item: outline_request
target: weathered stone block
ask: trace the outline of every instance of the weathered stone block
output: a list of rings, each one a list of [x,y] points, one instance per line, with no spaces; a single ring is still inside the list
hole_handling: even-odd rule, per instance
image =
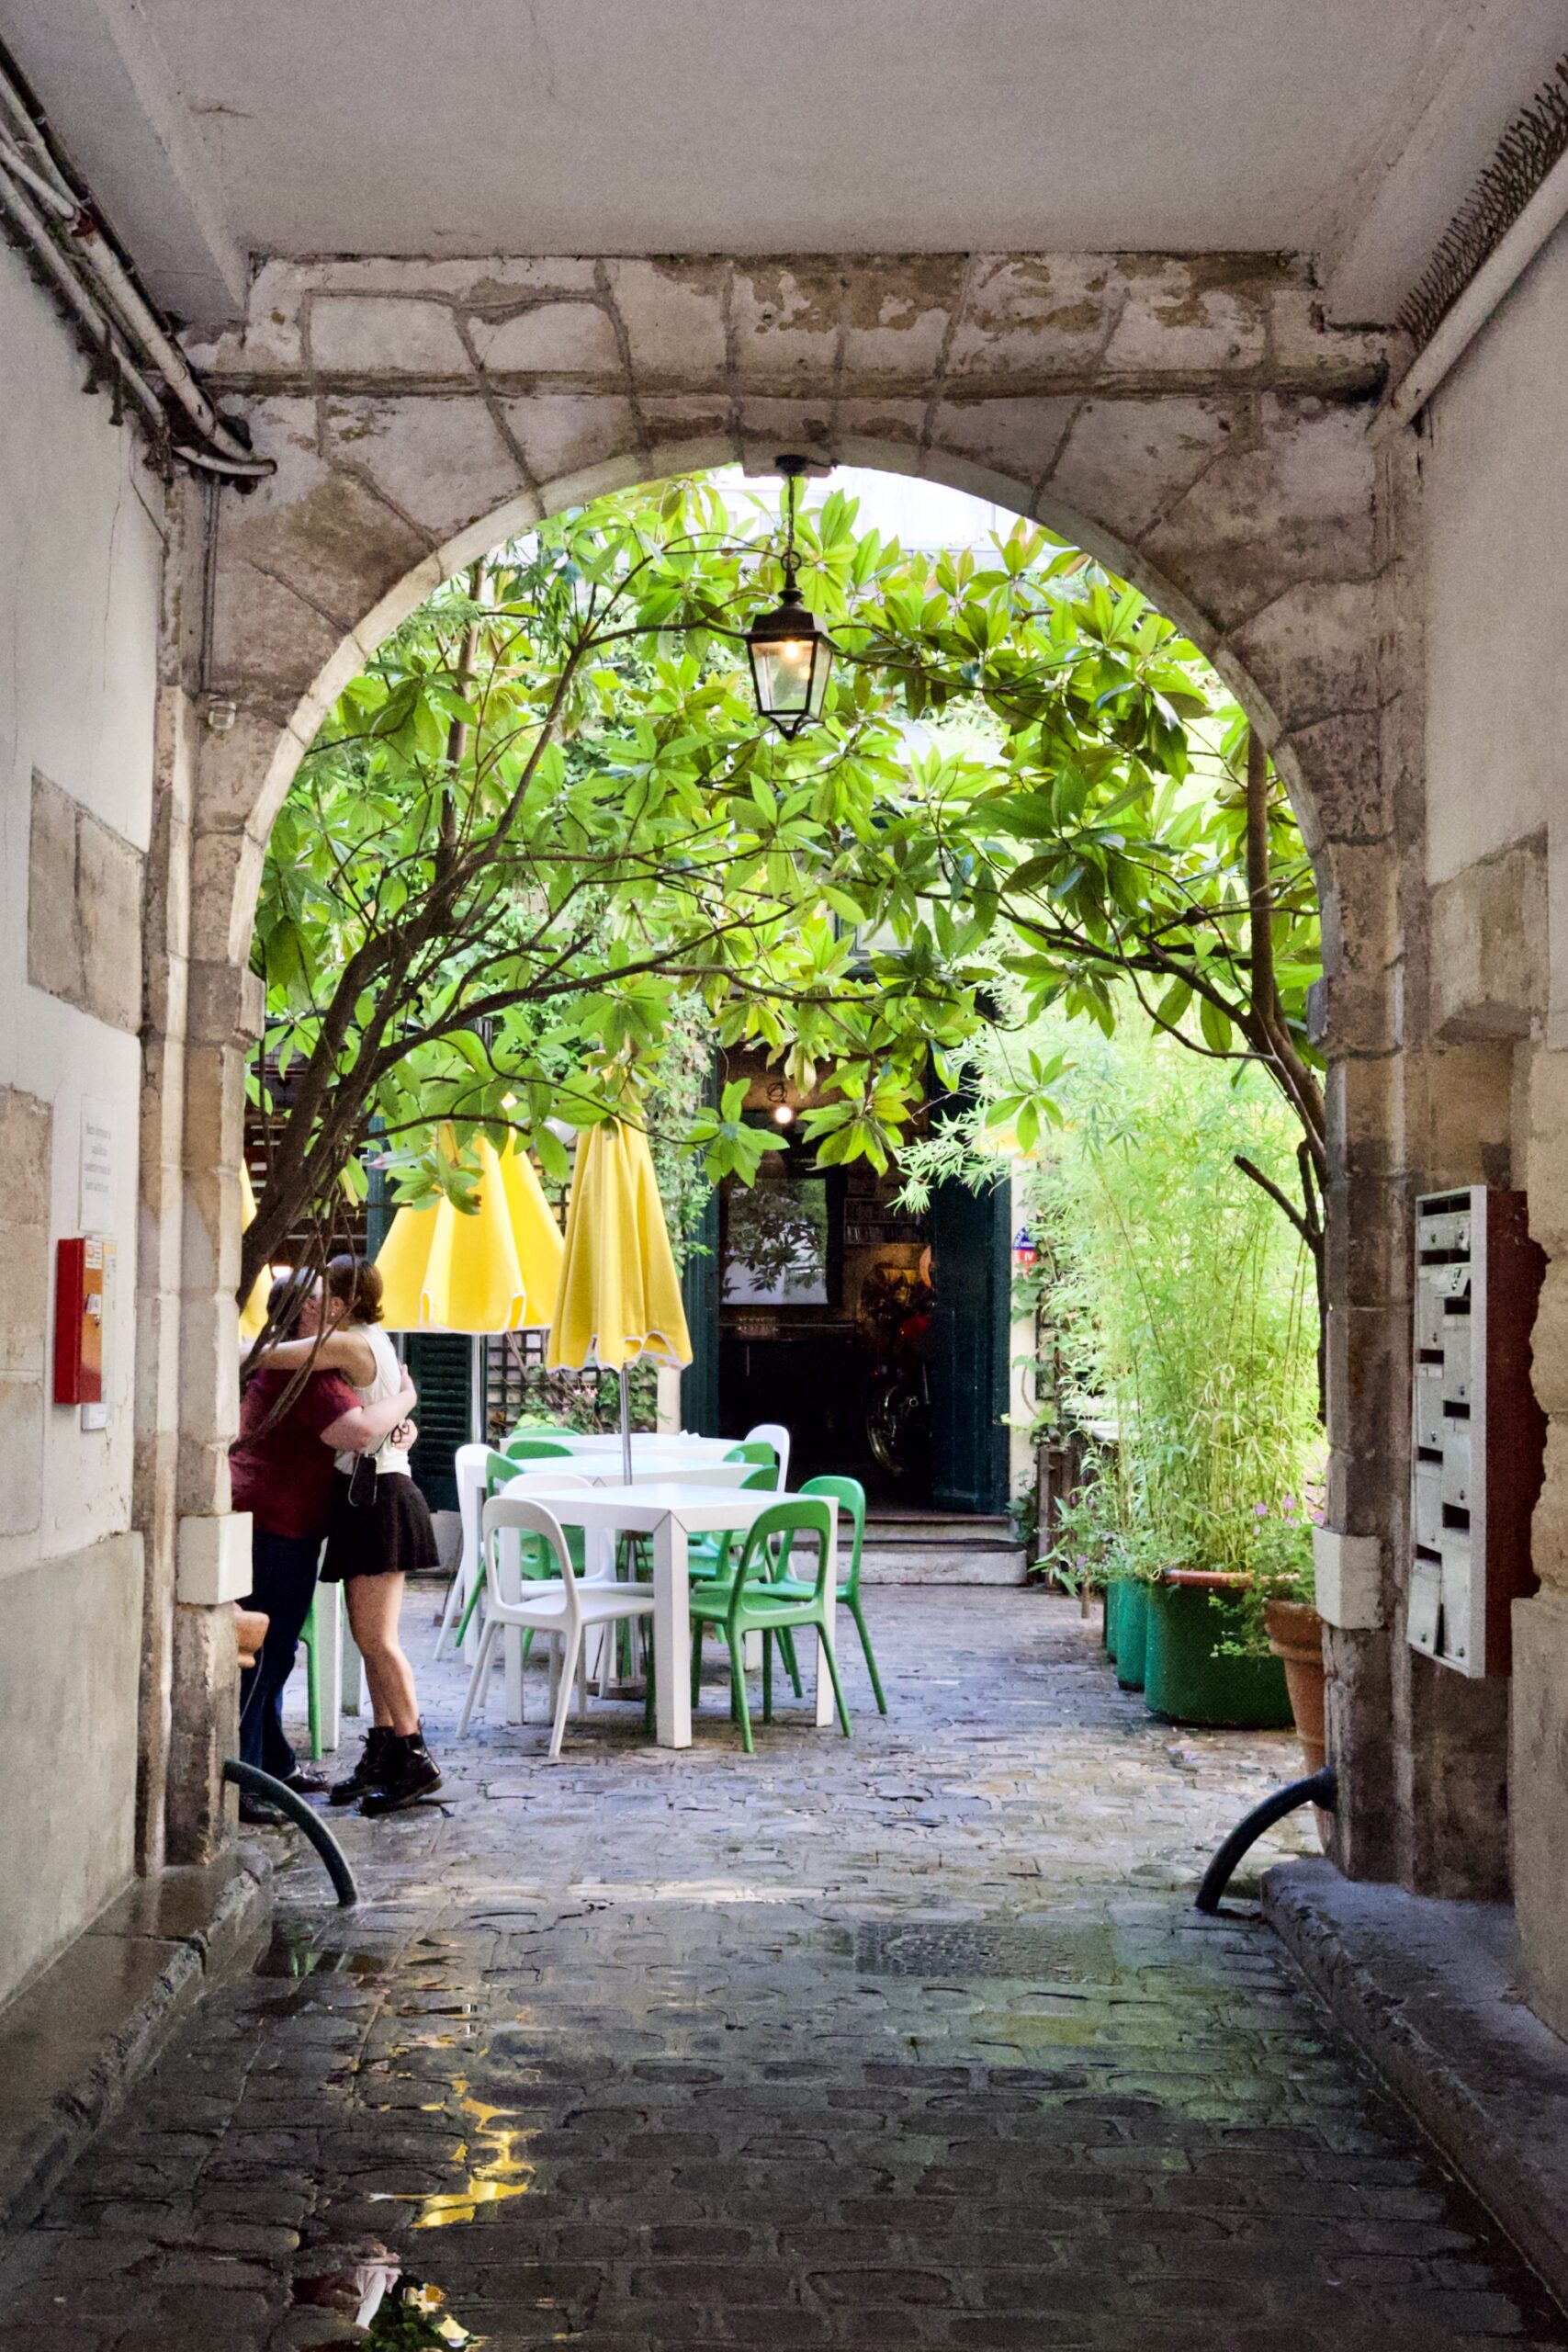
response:
[[[1334,406],[1314,399],[1267,394],[1258,402],[1256,438],[1217,458],[1148,537],[1143,551],[1166,572],[1173,574],[1223,630],[1231,632],[1299,581],[1370,577],[1375,565],[1373,458],[1365,442],[1364,417],[1355,405]]]
[[[19,1090],[0,1085],[0,1185],[4,1186],[5,1212],[19,1222],[48,1223],[51,1164],[51,1109],[50,1103]]]
[[[48,1228],[41,1216],[19,1222],[11,1216],[9,1200],[0,1209],[0,1382],[41,1383],[47,1371],[49,1282]],[[48,1195],[45,1192],[39,1202],[46,1214]]]
[[[497,512],[524,488],[520,469],[484,401],[468,398],[354,398],[340,395],[328,398],[323,408],[325,448],[333,463],[361,476],[432,542],[438,545],[479,518]]]
[[[255,403],[251,418],[258,451],[276,459],[278,470],[247,499],[224,509],[220,528],[223,570],[240,562],[290,588],[314,613],[337,625],[340,637],[353,631],[371,605],[402,574],[415,568],[428,553],[428,545],[358,477],[335,471],[318,446],[316,401],[272,399]],[[237,664],[240,674],[256,674],[257,667],[231,639],[232,619],[225,613],[215,621],[220,675],[229,677]]]
[[[963,289],[965,264],[964,255],[940,254],[850,266],[842,362],[847,378],[860,375],[923,381],[936,368]]]
[[[1529,1056],[1526,1091],[1526,1134],[1522,1182],[1529,1195],[1530,1231],[1551,1257],[1568,1255],[1568,1053],[1537,1046]]]
[[[45,1387],[41,1379],[0,1380],[0,1459],[6,1465],[6,1476],[0,1479],[0,1535],[26,1534],[39,1528],[42,1518],[42,1465]]]
[[[1156,400],[1089,400],[1079,408],[1050,475],[1050,493],[1131,544],[1137,542],[1189,488],[1218,452],[1229,447],[1238,420],[1233,404],[1211,398],[1175,396]]]
[[[1107,375],[1186,372],[1224,375],[1258,372],[1267,356],[1267,301],[1260,285],[1235,282],[1234,272],[1225,272],[1219,283],[1204,260],[1162,259],[1143,271],[1123,261],[1124,294],[1100,362]]]
[[[536,482],[544,490],[616,458],[630,458],[639,445],[632,404],[623,397],[583,392],[547,391],[505,400],[501,403],[509,429],[518,443]],[[635,479],[635,465],[628,469],[626,480]]]
[[[310,298],[309,319],[310,352],[314,368],[321,372],[360,376],[390,374],[469,378],[473,369],[450,308],[435,302],[372,296],[335,297],[319,293]]]
[[[808,371],[829,371],[836,362],[846,306],[847,271],[834,260],[746,261],[735,265],[731,296],[731,317],[735,367],[742,377],[786,379]]]
[[[1546,1013],[1549,1001],[1547,844],[1544,831],[1476,863],[1433,888],[1430,899],[1431,1019],[1438,1035],[1450,1038],[1513,1039],[1527,1036]]]
[[[232,964],[245,954],[259,893],[264,860],[264,845],[249,833],[201,833],[197,837],[192,851],[192,907],[190,942],[192,960],[215,965]]]
[[[638,406],[652,462],[651,479],[671,470],[735,463],[740,451],[734,431],[732,404],[725,395],[716,392],[704,394],[644,396]]]
[[[141,1022],[142,857],[138,850],[45,778],[34,775],[28,876],[28,981],[117,1028],[134,1033]]]
[[[287,581],[237,558],[223,562],[214,594],[212,640],[213,682],[255,711],[267,713],[280,730],[288,727],[302,701],[345,646],[345,632]],[[345,684],[362,665],[364,658],[350,645]]]
[[[1558,2034],[1568,2038],[1568,1596],[1545,1592],[1515,1604],[1512,1615],[1511,1818],[1514,1893],[1523,1974],[1529,2005]]]
[[[1531,1336],[1532,1383],[1537,1399],[1547,1413],[1554,1417],[1568,1416],[1568,1259],[1557,1259],[1547,1263]],[[1562,1442],[1556,1450],[1559,1455],[1568,1442],[1568,1428],[1565,1424]]]
[[[1088,373],[1096,364],[1122,292],[1113,264],[1104,255],[976,255],[971,265],[961,315],[952,335],[947,369],[953,378],[1027,372],[1046,377]]]
[[[1327,842],[1370,842],[1387,839],[1391,830],[1390,798],[1382,757],[1382,722],[1379,712],[1345,712],[1293,731],[1288,741],[1313,801],[1314,816]]]
[[[1378,586],[1371,581],[1326,582],[1297,584],[1252,616],[1229,642],[1244,673],[1268,700],[1280,728],[1289,731],[1342,711],[1371,711],[1380,700]]]
[[[76,916],[76,823],[80,807],[68,795],[34,774],[29,841],[28,955],[28,982],[74,1004],[83,1001],[82,951]]]
[[[988,494],[1030,512],[1037,486],[1049,479],[1077,408],[1073,400],[1051,398],[977,398],[971,401],[944,401],[937,410],[931,430],[931,448],[983,466],[997,486]],[[929,462],[926,469],[940,476],[946,469]]]
[[[76,886],[77,916],[82,955],[84,1004],[109,1024],[133,1034],[141,1020],[141,911],[143,862],[140,852],[85,810],[78,820]]]
[[[836,410],[835,448],[841,462],[883,467],[892,470],[904,470],[909,463],[909,453],[919,448],[924,430],[926,405],[923,401],[886,398],[841,399]]]
[[[1568,1597],[1568,1421],[1553,1416],[1547,1424],[1543,1481],[1531,1522],[1531,1563],[1543,1587]],[[1553,1396],[1563,1393],[1562,1339],[1556,1327],[1561,1319],[1561,1292],[1554,1286],[1551,1308],[1540,1338],[1535,1379],[1544,1377]]]
[[[613,259],[604,265],[612,298],[626,333],[632,367],[637,375],[688,383],[720,375],[726,366],[727,342],[724,311],[725,265],[717,260],[650,259]]]
[[[614,321],[605,308],[583,300],[542,303],[510,318],[497,319],[481,315],[471,320],[468,331],[481,367],[491,377],[513,373],[585,375],[619,379],[623,373],[622,356]]]

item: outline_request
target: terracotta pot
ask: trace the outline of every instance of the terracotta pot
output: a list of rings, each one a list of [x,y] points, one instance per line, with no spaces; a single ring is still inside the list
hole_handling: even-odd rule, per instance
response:
[[[236,1604],[235,1614],[240,1665],[243,1669],[255,1664],[268,1628],[269,1619],[265,1612],[243,1608]]]
[[[1308,1775],[1322,1770],[1325,1760],[1325,1679],[1322,1643],[1323,1621],[1312,1605],[1276,1597],[1266,1603],[1265,1621],[1270,1651],[1283,1662],[1295,1724]]]

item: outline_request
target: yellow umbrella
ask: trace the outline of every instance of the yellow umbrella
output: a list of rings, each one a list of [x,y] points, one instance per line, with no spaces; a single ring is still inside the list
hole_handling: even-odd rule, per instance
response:
[[[270,1272],[259,1273],[240,1316],[239,1330],[243,1340],[253,1342],[259,1337],[266,1320],[267,1300],[271,1283]],[[242,1210],[242,1231],[247,1230],[255,1218],[256,1207],[248,1168],[243,1159],[240,1166],[240,1185]]]
[[[531,1161],[512,1138],[502,1156],[485,1140],[479,1143],[479,1175],[475,1213],[464,1214],[445,1198],[430,1207],[400,1209],[375,1260],[383,1280],[383,1318],[389,1329],[440,1329],[474,1334],[497,1333],[547,1324],[555,1308],[562,1264],[562,1238]]]
[[[624,1468],[629,1483],[631,1468],[626,1371],[631,1363],[647,1355],[672,1367],[690,1363],[692,1350],[674,1263],[647,1137],[640,1129],[612,1120],[587,1129],[578,1139],[557,1311],[546,1350],[548,1368],[582,1369],[591,1362],[619,1374]]]

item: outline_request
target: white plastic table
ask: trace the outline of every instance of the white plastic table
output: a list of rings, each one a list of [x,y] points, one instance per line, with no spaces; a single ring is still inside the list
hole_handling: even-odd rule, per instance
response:
[[[688,1747],[692,1739],[689,1662],[692,1625],[689,1608],[688,1539],[694,1534],[744,1529],[775,1502],[793,1498],[758,1490],[735,1491],[687,1479],[557,1487],[531,1479],[527,1493],[565,1524],[582,1528],[606,1563],[615,1535],[626,1532],[652,1535],[654,1561],[654,1634],[656,1658],[656,1739],[663,1747]],[[819,1655],[816,1680],[816,1723],[829,1727],[835,1720],[831,1683]],[[834,1633],[836,1579],[837,1505],[830,1498],[828,1501],[834,1556],[828,1580],[829,1636]]]
[[[643,1454],[678,1454],[694,1462],[722,1459],[734,1450],[736,1441],[680,1432],[633,1431],[631,1440],[634,1465]],[[519,1436],[536,1436],[567,1448],[573,1457],[610,1455],[620,1462],[622,1441],[618,1432],[585,1432],[542,1429],[513,1432]],[[743,1469],[756,1465],[741,1464]]]
[[[717,1491],[738,1487],[756,1465],[714,1459],[688,1462],[678,1451],[662,1449],[633,1455],[633,1484],[637,1487],[682,1480]],[[519,1461],[517,1477],[497,1489],[502,1495],[515,1491],[536,1499],[550,1500],[540,1492],[539,1481],[554,1472],[568,1471],[572,1478],[587,1480],[596,1488],[623,1486],[623,1465],[618,1438],[613,1452],[576,1454],[568,1464],[547,1457]],[[503,1627],[502,1642],[505,1720],[515,1724],[524,1721],[523,1663],[523,1633],[518,1625]],[[514,1536],[502,1542],[499,1563],[502,1599],[517,1599],[521,1589],[519,1547]],[[750,1523],[729,1515],[721,1523],[726,1526]]]

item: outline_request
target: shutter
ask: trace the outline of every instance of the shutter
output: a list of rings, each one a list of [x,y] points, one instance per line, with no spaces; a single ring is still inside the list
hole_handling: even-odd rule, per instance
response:
[[[419,1394],[416,1419],[420,1435],[411,1458],[411,1470],[431,1510],[455,1510],[458,1508],[455,1476],[456,1449],[470,1441],[472,1408],[471,1384],[473,1340],[464,1334],[409,1333],[405,1344],[405,1360]]]
[[[715,1186],[707,1193],[700,1223],[693,1234],[682,1278],[682,1299],[693,1351],[692,1361],[681,1374],[681,1409],[683,1427],[695,1432],[715,1437],[719,1433],[719,1192]]]
[[[978,1193],[951,1180],[935,1188],[931,1207],[935,1302],[931,1375],[932,1397],[932,1500],[941,1509],[992,1515],[1005,1511],[1008,1504],[1008,1373],[1010,1292],[1010,1187],[1005,1181]]]

